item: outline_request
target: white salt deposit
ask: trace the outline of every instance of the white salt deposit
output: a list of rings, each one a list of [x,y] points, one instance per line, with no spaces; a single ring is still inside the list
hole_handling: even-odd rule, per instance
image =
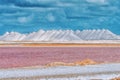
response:
[[[35,32],[27,34],[23,34],[16,32],[6,32],[4,35],[0,36],[0,41],[62,41],[60,42],[65,41],[78,41],[93,40],[120,40],[120,36],[117,35],[108,30],[104,30],[105,29],[101,30],[85,30],[81,31],[77,30],[78,31],[66,30],[47,30],[49,31],[40,30],[37,32]]]
[[[47,78],[43,78],[40,80],[66,80],[70,79],[68,80],[78,79],[78,80],[80,79],[85,80],[96,79],[100,79],[107,80],[112,78],[119,77],[120,75],[120,63],[116,63],[112,64],[105,64],[95,65],[79,66],[61,66],[57,67],[41,68],[30,68],[32,69],[28,68],[30,69],[25,68],[13,69],[8,69],[0,70],[0,79],[9,78],[24,77],[42,76],[46,76],[61,75],[68,75],[73,74],[78,76],[73,76],[69,77],[65,76],[61,78],[61,77],[52,78],[52,77],[48,79]]]

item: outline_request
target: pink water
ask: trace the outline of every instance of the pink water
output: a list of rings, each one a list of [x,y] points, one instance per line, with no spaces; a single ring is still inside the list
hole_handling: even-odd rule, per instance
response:
[[[94,60],[98,62],[120,62],[120,47],[0,47],[0,68],[7,68],[20,67],[35,66],[40,65],[44,65],[51,62],[56,62],[60,61],[61,63],[61,61],[66,62],[73,62],[80,61],[84,59],[89,59],[87,58]]]

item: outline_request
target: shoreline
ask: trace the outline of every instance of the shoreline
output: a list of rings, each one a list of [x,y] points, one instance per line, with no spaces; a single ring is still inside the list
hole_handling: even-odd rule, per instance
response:
[[[55,42],[49,41],[41,41],[43,42],[39,41],[0,41],[0,47],[120,47],[120,40],[90,40],[92,41],[88,40],[90,41],[66,41],[62,42],[54,41]]]
[[[2,43],[1,45],[0,43],[0,47],[120,47],[120,44],[112,43],[13,43],[15,44],[11,43],[7,43],[9,44]]]

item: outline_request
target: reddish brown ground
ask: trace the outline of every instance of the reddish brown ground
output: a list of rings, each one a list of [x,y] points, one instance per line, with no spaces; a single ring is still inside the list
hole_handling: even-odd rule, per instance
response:
[[[110,79],[113,80],[120,80],[120,76],[119,78]]]
[[[86,59],[91,59],[97,62],[120,62],[120,47],[0,47],[0,68],[7,68],[20,67],[35,66],[39,65],[43,65],[53,62],[71,62],[69,63],[80,61]]]

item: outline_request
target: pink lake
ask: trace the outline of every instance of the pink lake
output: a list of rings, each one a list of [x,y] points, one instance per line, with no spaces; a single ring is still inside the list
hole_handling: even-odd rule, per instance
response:
[[[0,68],[8,68],[21,67],[36,66],[43,65],[47,64],[51,62],[73,62],[80,61],[86,59],[91,59],[98,62],[120,62],[120,47],[0,47]]]

